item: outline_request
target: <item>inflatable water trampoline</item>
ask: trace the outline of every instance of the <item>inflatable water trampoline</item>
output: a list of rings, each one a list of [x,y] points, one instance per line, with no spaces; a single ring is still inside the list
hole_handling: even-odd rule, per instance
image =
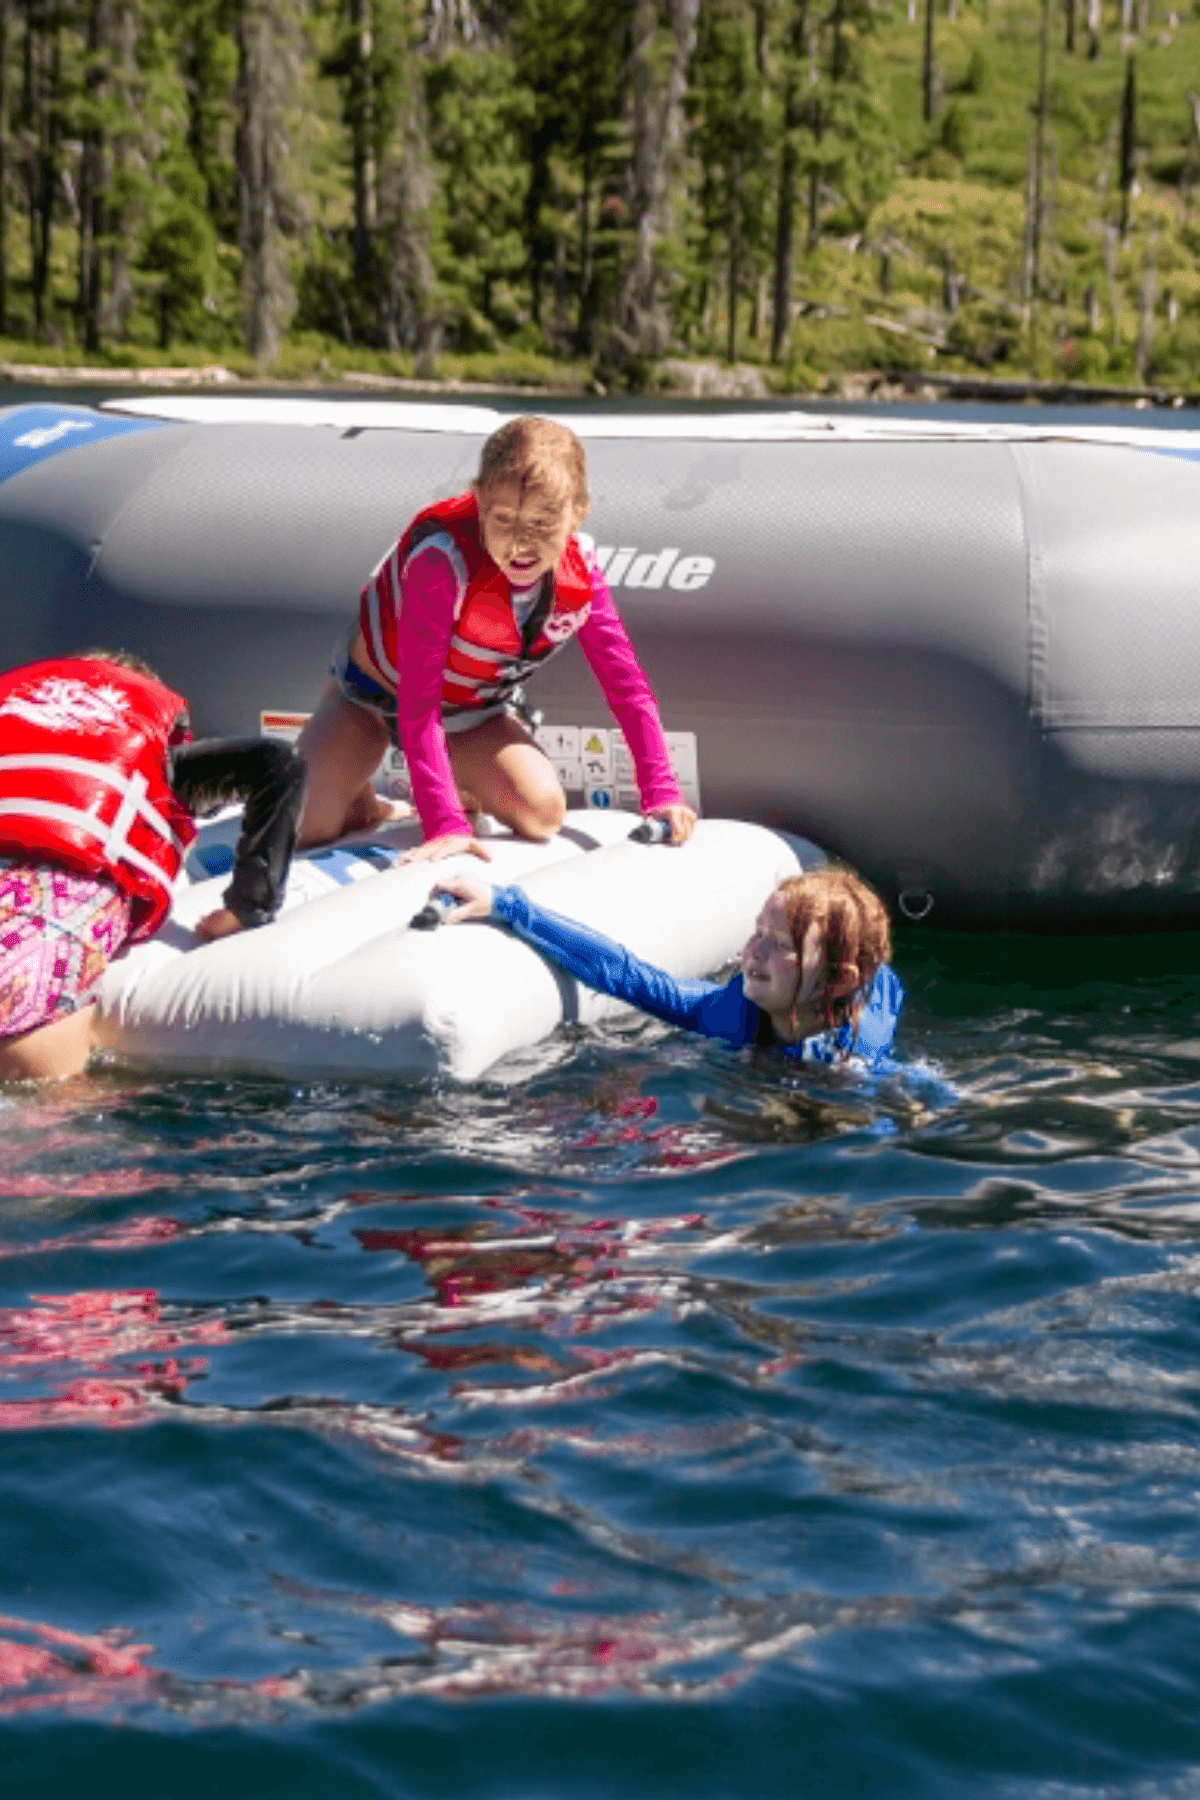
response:
[[[1044,427],[1034,419],[996,428],[780,413],[688,417],[581,413],[568,418],[587,444],[595,505],[587,526],[658,697],[681,777],[705,813],[797,832],[860,867],[901,914],[937,925],[1085,927],[1200,923],[1200,439],[1184,431]],[[148,658],[190,700],[199,732],[242,732],[311,705],[364,578],[416,509],[467,484],[499,413],[468,406],[171,397],[81,408],[39,404],[0,411],[0,666],[67,652],[95,642],[120,643]],[[572,645],[539,675],[529,691],[572,802],[599,810],[629,803],[620,745],[583,658]]]
[[[280,914],[269,927],[202,944],[192,926],[220,902],[241,818],[235,811],[200,829],[164,929],[110,964],[101,991],[97,1033],[102,1044],[138,1060],[190,1070],[237,1070],[282,1075],[443,1075],[470,1081],[504,1063],[510,1076],[524,1072],[519,1054],[541,1044],[562,1024],[600,1025],[631,1010],[575,982],[497,924],[471,924],[433,931],[412,928],[439,877],[451,870],[480,877],[481,865],[470,856],[400,867],[402,852],[420,842],[419,827],[409,821],[300,855],[292,865]],[[750,824],[704,820],[681,850],[629,841],[638,818],[603,808],[571,813],[550,843],[532,844],[504,832],[491,837],[487,880],[520,882],[533,899],[618,939],[676,977],[701,977],[734,961],[766,897],[780,880],[826,860],[815,846]]]

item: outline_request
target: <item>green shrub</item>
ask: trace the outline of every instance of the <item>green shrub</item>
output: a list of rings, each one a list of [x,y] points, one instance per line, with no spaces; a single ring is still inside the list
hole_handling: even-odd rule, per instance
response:
[[[966,160],[970,146],[972,122],[968,108],[958,100],[949,105],[943,117],[941,132],[941,143],[944,150],[961,162]]]
[[[994,73],[992,63],[985,50],[977,44],[972,50],[967,69],[961,85],[964,92],[977,95],[988,92],[994,84]]]

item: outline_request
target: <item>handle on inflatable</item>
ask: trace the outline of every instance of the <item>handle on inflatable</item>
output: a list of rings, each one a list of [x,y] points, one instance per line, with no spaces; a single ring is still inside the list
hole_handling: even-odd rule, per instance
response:
[[[426,904],[410,919],[410,928],[417,930],[432,930],[441,924],[449,911],[459,903],[454,895],[436,889],[430,896]]]
[[[644,844],[661,844],[670,840],[671,826],[666,820],[656,817],[644,818],[629,834],[629,841]]]

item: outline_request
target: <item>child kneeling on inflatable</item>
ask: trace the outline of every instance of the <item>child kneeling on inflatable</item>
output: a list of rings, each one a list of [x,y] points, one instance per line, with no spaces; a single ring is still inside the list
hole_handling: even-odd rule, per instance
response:
[[[425,842],[404,860],[436,860],[464,850],[490,861],[489,851],[475,838],[470,811],[490,813],[524,837],[545,841],[561,824],[566,801],[552,766],[536,742],[524,715],[521,683],[575,635],[631,748],[643,810],[664,820],[672,842],[684,843],[696,821],[675,780],[654,696],[636,658],[600,568],[575,535],[589,508],[584,446],[565,426],[545,418],[509,419],[483,446],[478,476],[468,491],[420,511],[362,589],[359,614],[336,651],[329,683],[297,746],[311,768],[310,792],[299,839],[303,846],[328,841],[349,830],[374,828],[389,814],[366,786],[391,738],[404,752]]]
[[[675,978],[606,937],[535,903],[516,885],[488,888],[459,877],[447,879],[440,888],[465,903],[445,915],[447,923],[494,918],[568,973],[597,990],[634,1005],[662,1021],[743,1047],[776,1048],[789,1059],[885,1071],[904,996],[902,985],[890,965],[890,926],[882,900],[858,875],[845,868],[825,867],[785,880],[768,898],[740,958],[741,972],[726,984]]]
[[[108,964],[125,943],[150,937],[165,919],[184,852],[196,832],[191,816],[240,798],[247,802],[226,904],[202,920],[197,931],[210,940],[269,921],[278,910],[305,791],[305,764],[290,746],[259,738],[189,742],[186,703],[137,659],[119,652],[93,651],[79,656],[23,666],[0,678],[0,1078],[61,1078],[82,1070],[89,1052],[97,991]]]

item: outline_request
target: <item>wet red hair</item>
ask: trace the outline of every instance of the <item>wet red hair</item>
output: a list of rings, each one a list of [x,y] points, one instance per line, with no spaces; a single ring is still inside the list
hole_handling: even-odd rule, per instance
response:
[[[829,865],[783,881],[776,891],[782,898],[795,949],[801,958],[809,928],[817,926],[824,946],[825,1027],[837,1027],[849,1019],[870,986],[879,967],[891,958],[890,921],[880,896],[851,869]]]

